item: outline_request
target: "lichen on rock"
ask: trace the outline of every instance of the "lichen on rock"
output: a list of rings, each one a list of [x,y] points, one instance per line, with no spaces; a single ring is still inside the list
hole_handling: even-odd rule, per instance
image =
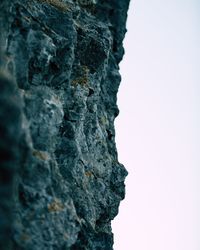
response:
[[[120,201],[125,197],[125,190],[124,181],[128,171],[118,161],[115,139],[114,120],[119,112],[116,102],[118,89],[121,79],[118,65],[124,53],[122,43],[126,31],[125,26],[129,0],[83,0],[23,0],[7,1],[3,0],[0,6],[1,22],[0,29],[1,33],[0,70],[0,151],[0,191],[1,195],[0,208],[0,249],[7,250],[113,250],[113,236],[111,228],[111,222],[117,214]]]

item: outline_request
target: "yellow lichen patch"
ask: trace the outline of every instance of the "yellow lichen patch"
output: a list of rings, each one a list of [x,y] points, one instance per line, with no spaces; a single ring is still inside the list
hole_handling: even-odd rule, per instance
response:
[[[30,240],[30,236],[28,234],[24,233],[20,236],[20,239],[22,242]]]
[[[85,174],[87,177],[92,177],[93,175],[94,174],[90,171],[86,171]]]
[[[63,12],[68,11],[71,9],[69,5],[65,3],[60,0],[38,0],[39,2],[46,3],[53,6],[54,7],[60,10],[61,11],[65,11]]]
[[[51,212],[59,212],[64,210],[64,205],[60,200],[56,198],[57,199],[53,199],[55,200],[53,201],[47,205],[48,211]]]
[[[86,85],[88,82],[87,78],[83,77],[80,77],[75,79],[72,81],[73,86],[74,85],[78,85],[78,84],[82,85]]]
[[[49,154],[48,153],[44,151],[34,150],[33,152],[33,156],[34,156],[39,159],[45,161],[49,160]]]
[[[75,85],[79,84],[83,86],[88,84],[89,80],[89,70],[87,66],[82,66],[81,70],[82,72],[81,71],[81,76],[77,78],[72,81],[72,84]]]

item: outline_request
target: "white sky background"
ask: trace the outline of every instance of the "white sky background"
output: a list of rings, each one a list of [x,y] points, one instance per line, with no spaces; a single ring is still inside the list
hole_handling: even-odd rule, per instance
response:
[[[121,203],[120,212],[112,224],[115,237],[114,250],[200,250],[200,149],[200,116],[199,112],[200,100],[200,0],[132,0],[129,12],[128,25],[128,31],[124,44],[126,51],[125,57],[121,65],[122,82],[119,90],[118,99],[120,114],[116,121],[116,139],[120,162],[124,164],[129,171],[129,175],[126,181],[126,199]]]

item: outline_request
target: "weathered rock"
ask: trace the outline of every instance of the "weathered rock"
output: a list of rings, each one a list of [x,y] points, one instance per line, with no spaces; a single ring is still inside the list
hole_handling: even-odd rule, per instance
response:
[[[125,25],[129,0],[83,0],[72,1],[68,0],[45,0],[25,1],[1,1],[1,44],[0,65],[1,69],[0,78],[0,148],[1,152],[0,167],[0,190],[1,194],[0,207],[0,249],[29,250],[87,250],[112,250],[113,238],[111,227],[111,221],[117,215],[119,204],[125,195],[124,182],[127,172],[124,167],[118,161],[115,141],[114,120],[119,112],[116,103],[116,97],[121,78],[118,65],[123,55],[122,43],[125,33]]]

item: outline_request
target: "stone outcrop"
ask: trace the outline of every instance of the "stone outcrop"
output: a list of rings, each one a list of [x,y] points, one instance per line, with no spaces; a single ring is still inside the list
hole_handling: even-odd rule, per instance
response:
[[[0,215],[0,250],[113,250],[113,237],[111,227],[111,222],[117,214],[120,201],[124,198],[125,193],[124,182],[127,172],[122,164],[118,160],[115,142],[114,120],[119,112],[116,103],[116,97],[121,78],[118,65],[122,58],[123,52],[122,42],[125,34],[125,25],[129,0],[62,0],[19,0],[13,1],[3,0],[0,4],[0,12],[1,16],[0,25],[1,38],[0,65]]]

